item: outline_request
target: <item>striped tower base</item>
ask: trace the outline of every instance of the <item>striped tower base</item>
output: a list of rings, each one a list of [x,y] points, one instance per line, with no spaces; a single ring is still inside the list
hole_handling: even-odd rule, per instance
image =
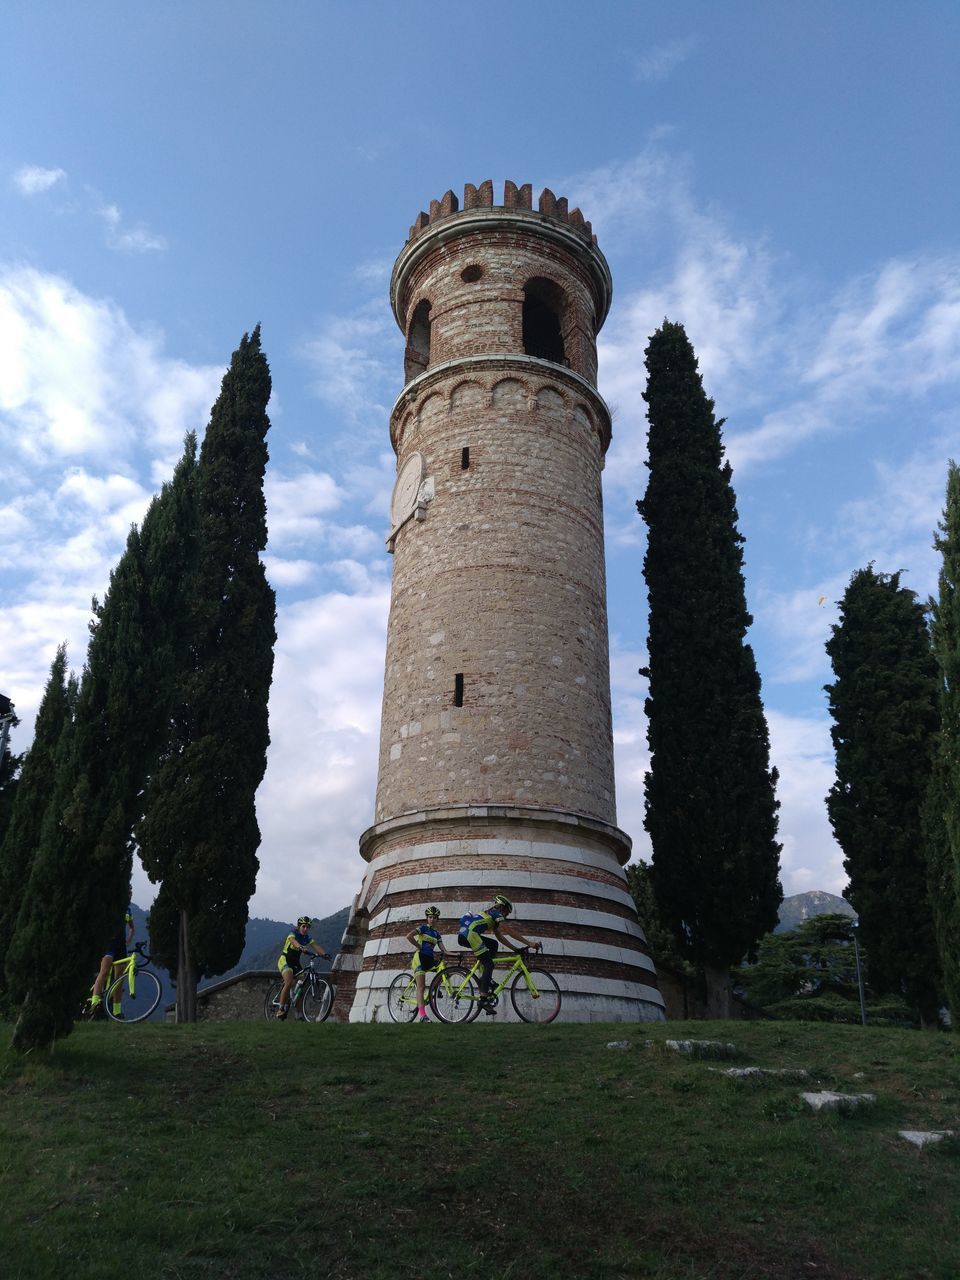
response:
[[[369,829],[361,839],[361,851],[369,866],[345,936],[339,967],[338,1017],[362,1022],[387,1020],[386,995],[394,976],[410,968],[411,948],[405,938],[430,904],[441,909],[440,925],[448,951],[468,962],[473,956],[456,945],[457,924],[464,913],[489,907],[496,892],[504,892],[513,902],[518,930],[532,941],[543,941],[543,966],[556,977],[562,993],[562,1022],[662,1020],[665,1006],[621,864],[629,857],[630,841],[620,830],[597,821],[561,812],[499,806],[469,806],[407,814]],[[509,1001],[501,1001],[497,1022],[517,1020]]]

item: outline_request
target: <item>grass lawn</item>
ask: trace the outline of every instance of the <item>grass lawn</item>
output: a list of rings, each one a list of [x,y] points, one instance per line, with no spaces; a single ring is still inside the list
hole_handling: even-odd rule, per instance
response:
[[[960,1273],[960,1137],[918,1151],[896,1135],[899,1128],[960,1130],[960,1041],[954,1036],[858,1027],[769,1022],[583,1026],[198,1025],[198,1027],[83,1025],[51,1054],[21,1058],[0,1050],[0,1273],[5,1280],[313,1276],[351,1280],[624,1278],[650,1280],[853,1280],[956,1280]],[[734,1081],[664,1049],[665,1040],[684,1036],[735,1041],[739,1064],[808,1069],[812,1081]],[[876,1093],[877,1105],[850,1115],[813,1114],[798,1096],[801,1088]],[[610,1040],[629,1040],[627,1051],[606,1048]]]

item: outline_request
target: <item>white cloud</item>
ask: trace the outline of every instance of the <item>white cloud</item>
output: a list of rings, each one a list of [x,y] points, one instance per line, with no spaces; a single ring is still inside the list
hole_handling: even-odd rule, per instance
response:
[[[66,179],[66,172],[61,168],[46,168],[38,166],[23,166],[14,173],[13,182],[16,188],[25,196],[30,196],[48,191],[54,186]]]
[[[357,279],[365,284],[376,285],[383,285],[390,280],[394,263],[391,257],[368,259],[356,267],[354,273]]]
[[[815,680],[822,684],[829,676],[829,663],[825,649],[831,626],[837,619],[836,601],[845,589],[846,581],[842,573],[808,587],[779,592],[766,590],[758,592],[754,615],[758,624],[763,626],[771,638],[771,646],[776,654],[776,666],[767,678],[768,685]]]
[[[322,916],[347,905],[358,891],[365,866],[358,853],[358,835],[373,822],[389,586],[382,582],[369,591],[355,594],[331,593],[279,610],[275,671],[270,704],[271,743],[267,772],[256,802],[264,841],[260,850],[261,870],[252,909],[259,914],[288,919],[303,910]]]
[[[775,459],[804,445],[813,435],[849,430],[850,423],[887,411],[891,400],[918,399],[960,382],[960,257],[951,254],[917,255],[886,262],[827,296],[818,295],[759,238],[735,233],[718,213],[704,210],[693,196],[687,163],[653,141],[632,161],[595,170],[568,183],[577,201],[589,214],[614,262],[622,254],[645,284],[621,293],[599,340],[600,384],[608,401],[618,407],[634,441],[643,437],[644,348],[665,317],[683,323],[697,354],[707,393],[716,400],[718,414],[731,416],[725,439],[736,470]],[[629,487],[635,489],[639,450],[613,452],[610,462],[631,472]],[[635,249],[638,242],[656,245],[656,257]]]
[[[700,41],[696,35],[681,39],[676,39],[660,43],[646,50],[634,59],[634,78],[640,83],[653,84],[662,82],[668,78],[676,68],[689,58]]]
[[[0,266],[0,338],[6,355],[0,367],[0,439],[7,459],[23,459],[32,469],[65,458],[127,459],[137,446],[174,450],[186,431],[205,424],[223,374],[222,367],[188,365],[163,354],[161,336],[134,329],[117,305],[82,293],[64,279],[28,268]]]
[[[94,211],[105,222],[108,247],[117,250],[138,253],[164,251],[168,247],[165,237],[141,225],[132,228],[125,225],[122,213],[116,204],[101,204]]]
[[[378,301],[349,316],[327,318],[318,333],[303,342],[302,354],[314,371],[313,390],[320,399],[336,408],[338,413],[355,422],[375,423],[380,433],[399,385],[399,374],[402,369],[402,341],[392,320],[386,316],[382,301]]]
[[[307,471],[291,477],[272,472],[268,474],[265,485],[271,550],[286,545],[300,545],[306,542],[315,542],[323,533],[326,527],[324,518],[340,506],[346,494],[328,473],[316,471]]]
[[[315,576],[319,567],[314,561],[303,559],[286,559],[271,555],[264,555],[263,560],[268,579],[274,588],[301,586]]]
[[[834,780],[834,759],[828,718],[798,717],[767,710],[771,744],[771,760],[781,772],[777,792],[781,805],[779,830],[783,849],[781,857],[782,880],[786,896],[816,888],[839,894],[846,882],[841,851],[833,838],[826,812],[825,798]]]
[[[0,561],[4,566],[0,637],[4,676],[24,721],[17,734],[25,745],[57,643],[65,639],[71,664],[79,670],[85,657],[92,596],[105,594],[111,569],[122,551],[131,523],[141,521],[153,491],[169,476],[185,430],[206,423],[223,368],[192,366],[165,355],[161,337],[135,329],[116,305],[84,294],[62,278],[30,269],[0,265],[0,336],[5,358],[0,364],[0,468],[6,504],[0,516]],[[155,450],[169,450],[171,463],[155,475]]]

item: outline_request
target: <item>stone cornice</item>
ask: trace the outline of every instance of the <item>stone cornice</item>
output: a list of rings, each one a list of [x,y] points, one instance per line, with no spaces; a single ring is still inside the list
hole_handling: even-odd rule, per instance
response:
[[[372,826],[362,833],[359,843],[360,853],[366,862],[371,862],[378,845],[396,833],[421,827],[435,830],[456,824],[479,825],[503,821],[571,832],[582,831],[594,840],[607,846],[623,866],[629,861],[632,845],[632,839],[620,829],[596,819],[562,810],[517,806],[489,804],[477,805],[446,806],[405,813]]]

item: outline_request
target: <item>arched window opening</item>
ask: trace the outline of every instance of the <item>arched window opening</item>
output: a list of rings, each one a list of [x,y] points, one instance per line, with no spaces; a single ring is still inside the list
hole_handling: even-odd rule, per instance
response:
[[[562,316],[564,304],[564,292],[553,282],[543,278],[533,278],[525,285],[522,321],[524,353],[560,364],[567,364],[562,331]]]
[[[430,318],[431,304],[425,300],[416,305],[410,325],[407,341],[404,368],[407,382],[425,371],[429,364],[430,354],[431,322]]]

